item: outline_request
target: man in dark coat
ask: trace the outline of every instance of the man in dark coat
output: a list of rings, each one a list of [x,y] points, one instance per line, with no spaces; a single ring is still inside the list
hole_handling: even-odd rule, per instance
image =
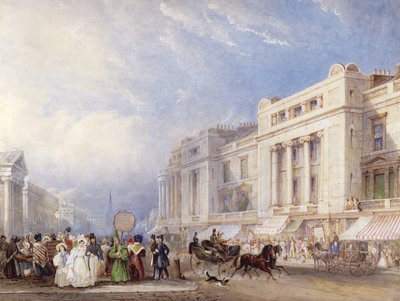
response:
[[[19,252],[17,245],[18,240],[20,239],[16,236],[12,236],[11,240],[10,241],[6,247],[6,264],[4,272],[5,276],[9,279],[17,280],[16,279],[21,276],[21,270],[18,262],[15,257]]]
[[[169,274],[167,268],[169,265],[169,258],[168,260],[169,249],[165,243],[164,245],[164,237],[165,236],[161,235],[157,237],[157,247],[156,252],[158,253],[157,266],[159,270],[158,280],[160,280],[162,275],[163,271],[165,272],[165,277],[169,279]]]
[[[157,248],[156,237],[153,233],[150,240],[151,242],[150,250],[152,255],[151,260],[151,264],[153,267],[153,274],[152,279],[155,280],[156,278],[156,274],[158,271],[157,263],[158,257],[158,253],[156,252]]]

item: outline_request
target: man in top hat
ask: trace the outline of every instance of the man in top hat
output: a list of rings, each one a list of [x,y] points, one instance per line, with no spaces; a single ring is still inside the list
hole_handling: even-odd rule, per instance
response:
[[[90,233],[89,236],[89,244],[86,248],[86,252],[85,254],[88,258],[88,266],[90,271],[91,277],[91,286],[94,286],[97,281],[97,277],[100,263],[99,261],[103,259],[103,253],[101,247],[97,242],[94,233]]]
[[[163,271],[165,272],[165,277],[169,279],[169,274],[167,268],[170,264],[168,256],[169,252],[169,248],[167,246],[164,242],[164,235],[160,235],[156,237],[157,245],[156,252],[158,255],[157,261],[157,265],[159,272],[158,276],[158,280],[160,280],[162,275]]]
[[[157,263],[158,257],[158,253],[156,252],[157,248],[156,236],[153,234],[152,233],[150,240],[151,244],[150,247],[150,251],[152,255],[151,260],[151,264],[153,267],[153,274],[152,279],[155,280],[156,278],[156,274],[158,271]]]
[[[129,275],[127,267],[128,253],[127,247],[121,243],[120,239],[119,239],[117,230],[115,228],[114,235],[114,245],[109,252],[109,256],[114,259],[112,267],[111,276],[112,283],[127,282],[129,279]]]
[[[212,231],[212,234],[210,238],[210,241],[212,245],[217,251],[219,256],[224,260],[228,259],[226,254],[225,249],[222,245],[220,239],[221,241],[222,237],[218,237],[216,228],[215,230],[214,228]]]

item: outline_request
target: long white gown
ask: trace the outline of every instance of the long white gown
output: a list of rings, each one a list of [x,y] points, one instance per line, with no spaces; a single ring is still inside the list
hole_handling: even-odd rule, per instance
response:
[[[53,263],[56,268],[57,268],[55,276],[55,284],[61,287],[69,286],[69,283],[67,278],[68,270],[66,265],[68,260],[69,255],[65,252],[58,252],[53,259]]]
[[[69,258],[67,263],[68,267],[68,280],[71,285],[75,287],[87,287],[91,285],[91,277],[88,265],[87,256],[85,257],[86,247],[78,247],[72,250]]]
[[[97,280],[98,273],[99,267],[99,262],[98,257],[92,254],[91,254],[87,257],[89,257],[90,277],[91,277],[90,282],[92,286],[94,286]]]

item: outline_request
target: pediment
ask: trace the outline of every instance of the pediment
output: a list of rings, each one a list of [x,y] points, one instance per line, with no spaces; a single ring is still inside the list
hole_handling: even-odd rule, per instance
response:
[[[388,161],[385,157],[381,156],[378,156],[371,159],[366,160],[361,162],[361,166],[365,166],[376,165],[384,164],[388,163]]]

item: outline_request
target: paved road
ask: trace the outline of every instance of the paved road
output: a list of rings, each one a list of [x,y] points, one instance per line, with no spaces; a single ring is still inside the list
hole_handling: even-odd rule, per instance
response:
[[[175,282],[166,280],[156,283],[148,281],[140,285],[150,287],[156,285],[158,290],[164,290],[164,292],[135,292],[135,285],[111,286],[108,281],[103,281],[96,287],[92,289],[80,289],[68,288],[60,289],[54,286],[51,278],[44,282],[31,280],[14,282],[6,280],[0,280],[0,300],[130,300],[134,299],[144,301],[150,300],[189,301],[216,300],[214,301],[231,300],[245,301],[254,300],[322,300],[326,301],[333,300],[385,300],[400,301],[399,292],[400,276],[399,272],[382,271],[378,270],[373,276],[357,277],[347,274],[338,274],[334,275],[323,272],[315,272],[310,266],[299,265],[287,267],[291,275],[283,275],[275,281],[263,275],[257,276],[254,272],[251,280],[248,276],[237,275],[229,281],[228,285],[222,287],[208,283],[203,278],[186,275],[193,282]],[[179,287],[184,289],[185,287],[192,290],[178,291],[170,291]],[[199,287],[195,291],[193,285]]]

